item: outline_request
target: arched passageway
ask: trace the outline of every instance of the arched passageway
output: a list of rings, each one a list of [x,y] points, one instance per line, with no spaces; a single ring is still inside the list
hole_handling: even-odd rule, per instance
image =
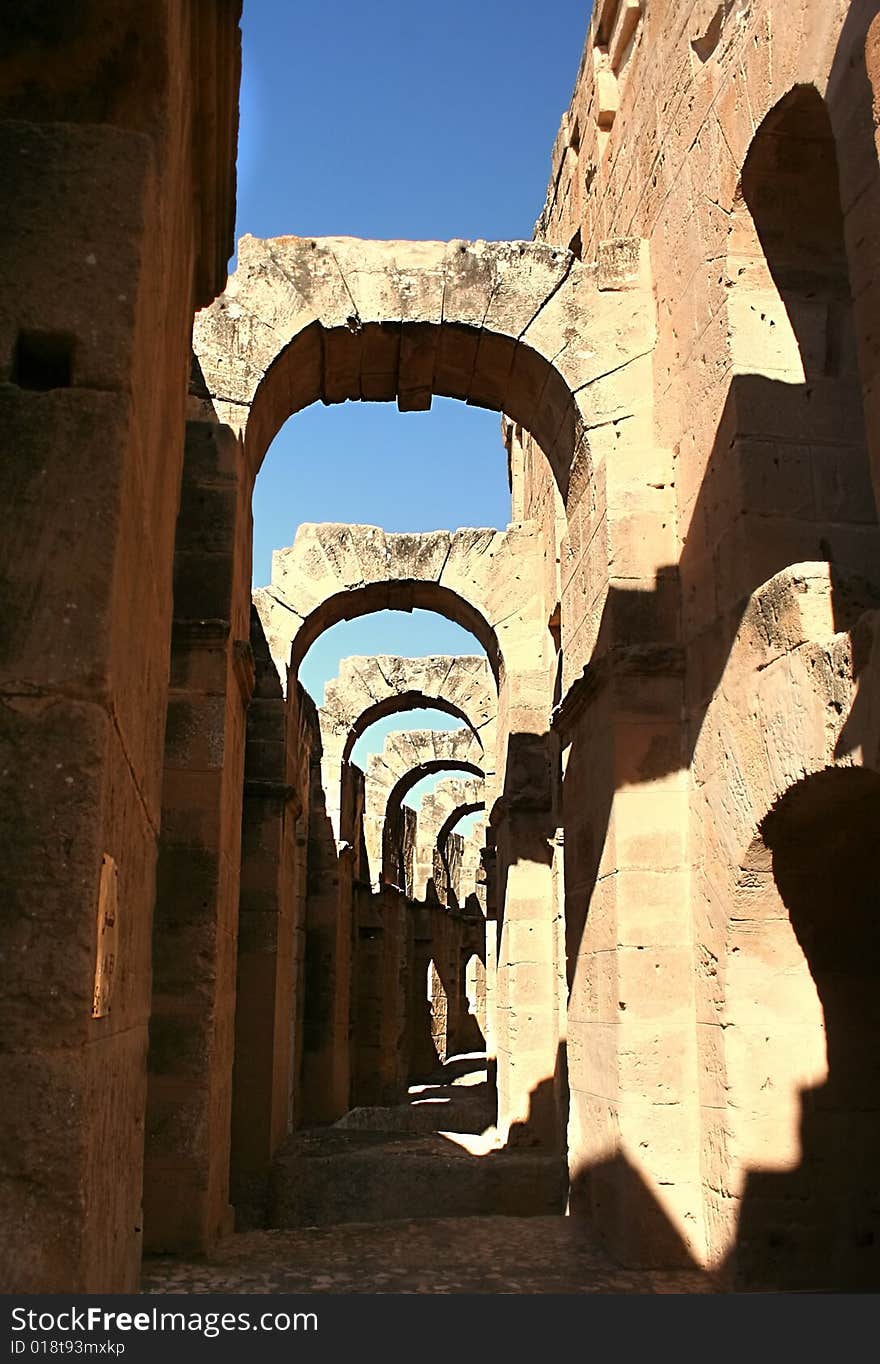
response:
[[[397,399],[401,407],[425,407],[433,392],[508,412],[538,439],[572,515],[578,515],[592,476],[589,432],[621,418],[618,449],[639,443],[636,426],[624,420],[638,405],[639,376],[648,374],[654,310],[641,245],[628,239],[610,243],[597,270],[588,269],[564,250],[527,243],[399,243],[283,238],[262,242],[245,236],[224,296],[196,318],[187,459],[177,553],[171,733],[211,733],[208,751],[168,750],[166,771],[165,856],[175,859],[177,887],[187,882],[183,867],[203,867],[206,880],[184,903],[178,890],[160,893],[156,918],[157,944],[182,920],[206,933],[211,944],[192,964],[209,1000],[205,1015],[182,1024],[189,1050],[206,1058],[198,1103],[184,1077],[159,1079],[154,1058],[145,1183],[161,1205],[189,1211],[164,1227],[149,1217],[146,1240],[157,1247],[187,1236],[206,1244],[224,1222],[227,1194],[223,1159],[210,1132],[228,1106],[231,1055],[226,1032],[205,1022],[234,991],[232,967],[219,950],[235,928],[238,857],[226,856],[240,803],[244,719],[250,681],[247,655],[252,485],[267,447],[285,420],[308,403]],[[303,528],[292,551],[313,547],[302,559],[303,581],[319,590],[299,604],[257,597],[273,656],[284,670],[329,623],[372,609],[434,606],[473,631],[485,649],[516,732],[511,749],[515,759],[497,838],[508,921],[544,921],[553,905],[517,852],[550,800],[543,682],[553,645],[542,598],[543,567],[539,542],[529,527],[513,526],[503,534],[476,530],[432,537],[427,573],[417,560],[425,539],[371,535],[374,549],[408,548],[417,561],[390,573],[382,559],[360,559],[357,578],[346,580],[351,532],[335,527],[343,554],[323,554],[321,528]],[[510,1067],[508,1048],[498,1052],[504,1106],[527,1113],[530,1093],[553,1067],[558,1038],[556,967],[547,959],[547,1009],[528,1008],[534,1038],[528,1066]],[[216,622],[216,677],[207,695],[198,684],[202,642],[188,628],[193,620]],[[154,980],[155,1036],[175,1018],[177,986],[161,964]],[[185,1162],[174,1162],[174,1133],[184,1109],[203,1138]],[[601,476],[585,501],[599,525],[605,504]],[[586,658],[592,641],[582,632],[580,647]],[[179,1186],[168,1190],[168,1169]]]

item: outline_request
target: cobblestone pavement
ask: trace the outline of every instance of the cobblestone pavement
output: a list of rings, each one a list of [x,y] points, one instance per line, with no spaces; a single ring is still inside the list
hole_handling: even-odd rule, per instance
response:
[[[563,1217],[485,1217],[409,1220],[315,1228],[247,1232],[230,1237],[209,1257],[198,1261],[158,1258],[145,1260],[142,1290],[147,1293],[478,1293],[483,1294],[710,1293],[716,1290],[698,1271],[629,1271],[615,1266],[591,1243],[577,1221]]]
[[[404,1102],[391,1108],[355,1108],[334,1126],[298,1133],[295,1142],[326,1153],[364,1143],[389,1144],[390,1160],[401,1146],[434,1155],[431,1176],[438,1186],[430,1211],[403,1220],[399,1214],[413,1207],[413,1194],[403,1167],[394,1166],[398,1206],[388,1206],[389,1219],[343,1222],[342,1215],[365,1203],[351,1180],[331,1225],[296,1225],[239,1233],[222,1242],[209,1257],[190,1260],[159,1257],[145,1259],[142,1288],[145,1293],[478,1293],[482,1294],[709,1293],[717,1290],[700,1272],[627,1270],[616,1266],[594,1243],[582,1222],[550,1212],[546,1215],[490,1215],[444,1215],[444,1184],[450,1177],[447,1166],[454,1156],[464,1172],[455,1174],[457,1184],[482,1163],[467,1156],[494,1149],[494,1109],[486,1079],[485,1058],[475,1054],[450,1058],[427,1083],[413,1086]],[[339,1192],[330,1186],[326,1194],[331,1203]],[[335,1174],[337,1184],[345,1178],[342,1167]],[[446,1144],[437,1134],[445,1130]]]

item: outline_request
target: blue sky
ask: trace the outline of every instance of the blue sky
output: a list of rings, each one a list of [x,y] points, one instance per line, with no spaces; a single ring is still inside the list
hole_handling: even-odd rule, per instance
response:
[[[544,201],[552,144],[573,88],[591,9],[583,0],[560,0],[539,6],[532,0],[447,0],[439,7],[412,0],[338,0],[310,6],[291,0],[245,0],[236,235],[349,235],[363,237],[529,239]],[[357,521],[399,531],[506,525],[510,514],[507,471],[498,415],[437,398],[430,413],[399,414],[394,404],[316,405],[290,419],[268,453],[255,489],[254,583],[268,582],[271,549],[289,543],[302,521]],[[384,613],[339,625],[316,642],[301,670],[302,682],[318,701],[340,658],[353,653],[479,653],[475,639],[431,612]],[[399,717],[369,731],[367,749],[380,747],[384,731],[424,724],[424,718]]]

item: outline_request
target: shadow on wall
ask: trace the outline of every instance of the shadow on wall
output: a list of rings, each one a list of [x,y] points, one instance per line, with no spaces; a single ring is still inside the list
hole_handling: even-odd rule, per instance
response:
[[[694,501],[680,562],[658,570],[654,591],[609,590],[592,660],[555,717],[554,727],[571,746],[563,789],[566,837],[566,943],[570,990],[600,870],[619,773],[611,726],[603,723],[602,698],[608,683],[627,687],[629,677],[679,678],[680,686],[651,716],[653,739],[626,772],[628,784],[649,783],[690,767],[711,702],[724,676],[743,616],[755,591],[790,565],[811,561],[829,563],[835,629],[854,630],[854,673],[863,671],[868,651],[855,626],[863,613],[877,608],[878,523],[871,482],[834,140],[825,104],[813,87],[797,87],[774,108],[758,130],[743,171],[741,197],[732,214],[727,302],[734,370],[705,475]],[[795,1170],[750,1169],[741,1198],[735,1246],[719,1272],[719,1281],[742,1287],[880,1288],[880,1184],[871,1155],[880,1144],[877,890],[868,868],[880,831],[880,776],[862,769],[833,769],[802,781],[782,798],[763,825],[775,886],[801,947],[824,1009],[829,1073],[823,1086],[801,1090],[801,1159]],[[617,1223],[629,1229],[619,1244],[645,1249],[651,1264],[685,1263],[689,1255],[676,1229],[624,1155],[574,1169],[570,1208],[612,1233]],[[872,698],[862,686],[837,743],[836,757],[863,745],[863,760],[875,763],[879,754],[864,742]],[[739,363],[759,358],[765,373],[735,372]],[[600,719],[591,727],[579,723],[588,704]],[[722,1202],[735,1196],[722,1188],[715,1191]]]
[[[824,770],[789,789],[764,820],[761,830],[776,888],[813,977],[824,1015],[828,1073],[824,1084],[800,1091],[800,1164],[792,1171],[752,1171],[745,1186],[734,1258],[734,1278],[743,1285],[815,1287],[817,1267],[822,1266],[821,1286],[827,1290],[880,1291],[880,1045],[880,896],[875,863],[880,840],[880,775],[863,769],[837,768]]]
[[[736,1237],[731,1252],[713,1279],[727,1288],[877,1292],[880,1287],[880,1055],[880,898],[876,874],[876,850],[880,844],[880,775],[863,769],[833,767],[802,780],[779,800],[763,821],[761,847],[766,855],[752,866],[752,878],[767,874],[781,908],[768,903],[767,914],[787,913],[821,1000],[827,1044],[827,1078],[823,1084],[800,1090],[799,1163],[791,1170],[750,1168],[739,1201]],[[572,1214],[603,1228],[612,1243],[643,1247],[647,1254],[630,1267],[695,1266],[678,1232],[636,1170],[621,1154],[580,1167],[571,1177],[569,1204]],[[618,1222],[627,1225],[626,1238],[614,1236]]]
[[[861,613],[880,605],[880,584],[875,584],[880,543],[870,473],[833,132],[824,102],[812,86],[797,86],[771,111],[757,132],[743,170],[741,198],[732,216],[728,261],[733,363],[760,355],[767,373],[733,373],[706,471],[692,509],[679,564],[658,569],[654,591],[609,589],[592,659],[570,697],[593,698],[615,672],[684,677],[687,648],[689,731],[681,742],[678,695],[658,723],[658,736],[633,780],[648,783],[690,766],[709,704],[725,672],[735,637],[753,593],[785,568],[803,562],[830,563],[835,628],[853,630]],[[593,880],[604,845],[611,791],[604,820],[594,816],[591,855]],[[851,752],[858,742],[855,712],[844,727],[837,752]],[[569,955],[576,954],[586,914],[568,923]],[[562,733],[570,722],[564,703],[555,720]]]
[[[743,1187],[734,1246],[715,1277],[718,1283],[736,1289],[821,1289],[825,1291],[874,1291],[880,1290],[880,1177],[876,1159],[880,1141],[880,908],[875,862],[880,839],[880,775],[859,769],[827,769],[791,788],[770,812],[761,826],[769,874],[794,928],[822,1003],[827,1041],[828,1076],[823,1085],[800,1090],[800,1161],[793,1170],[750,1169]],[[609,1229],[621,1220],[638,1232],[628,1243],[652,1248],[640,1267],[689,1264],[691,1258],[675,1228],[625,1157],[618,1155],[582,1168],[571,1178],[571,1212]]]

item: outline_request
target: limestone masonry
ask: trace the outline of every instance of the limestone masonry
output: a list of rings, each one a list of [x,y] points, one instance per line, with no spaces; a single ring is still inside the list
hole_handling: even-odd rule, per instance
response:
[[[0,1290],[114,1293],[146,1286],[192,1285],[190,1259],[207,1255],[214,1284],[308,1287],[338,1227],[379,1246],[396,1218],[419,1256],[458,1218],[487,1259],[450,1291],[481,1291],[504,1217],[519,1238],[519,1274],[537,1290],[880,1290],[880,526],[880,0],[595,0],[575,89],[551,152],[547,197],[531,242],[420,242],[244,236],[233,255],[241,0],[92,0],[84,5],[22,7],[0,54],[0,426],[5,463],[0,614],[0,1070]],[[305,524],[274,555],[270,582],[251,592],[252,491],[264,455],[286,419],[309,404],[362,400],[425,409],[440,395],[498,411],[512,494],[509,525],[399,535],[366,525]],[[306,651],[333,624],[386,609],[437,611],[475,636],[472,656],[347,658],[316,705],[298,680]],[[455,728],[398,730],[360,767],[354,747],[375,721],[426,707],[445,710]],[[287,1259],[266,1270],[270,1229]],[[441,777],[428,797],[409,795],[426,775]]]

